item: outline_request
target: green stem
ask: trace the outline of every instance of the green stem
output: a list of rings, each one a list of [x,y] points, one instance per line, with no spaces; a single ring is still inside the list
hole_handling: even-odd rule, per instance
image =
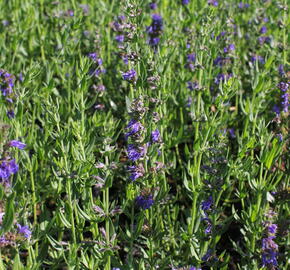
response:
[[[70,210],[69,208],[70,212],[70,217],[71,223],[72,229],[71,227],[72,233],[72,235],[73,243],[76,244],[76,234],[75,230],[74,215],[74,208],[72,200],[71,184],[69,179],[68,181],[67,179],[67,188],[69,204]]]
[[[103,197],[104,201],[105,212],[106,214],[106,225],[105,223],[106,231],[106,243],[108,247],[110,244],[110,233],[109,208],[109,187],[107,187],[104,191]],[[111,270],[111,257],[109,253],[107,256],[107,260],[105,268],[105,270]],[[109,162],[108,157],[107,155],[105,158],[105,163],[107,167],[109,166]]]
[[[130,244],[129,261],[129,265],[132,269],[133,265],[133,251],[134,239],[133,234],[134,236],[134,205],[133,203],[131,210],[131,223],[130,227],[131,235]]]
[[[31,169],[30,175],[31,183],[32,195],[33,211],[33,219],[34,219],[33,223],[33,227],[36,227],[37,223],[37,205],[36,200],[35,185],[34,176],[32,172],[32,170]],[[35,245],[35,256],[38,256],[38,242],[36,242]]]

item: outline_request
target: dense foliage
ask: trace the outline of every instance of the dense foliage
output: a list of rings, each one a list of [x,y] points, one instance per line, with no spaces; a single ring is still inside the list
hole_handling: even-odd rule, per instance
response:
[[[185,269],[245,269],[289,269],[289,218],[290,142],[288,29],[290,20],[286,1],[254,0],[243,2],[236,0],[106,0],[62,1],[40,0],[2,0],[0,4],[0,206],[0,269],[122,269]]]

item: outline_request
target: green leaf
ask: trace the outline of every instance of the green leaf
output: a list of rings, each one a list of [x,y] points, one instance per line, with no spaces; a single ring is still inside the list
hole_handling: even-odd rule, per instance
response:
[[[4,195],[4,190],[3,185],[0,185],[0,200],[2,200]]]
[[[16,270],[20,270],[24,269],[23,265],[20,260],[19,254],[16,254],[16,256],[14,258],[13,268],[11,269]]]
[[[76,202],[76,205],[78,212],[83,219],[86,220],[90,221],[91,220],[90,216],[83,211]]]
[[[60,208],[57,212],[58,213],[58,217],[59,217],[63,225],[68,228],[71,228],[72,225],[71,224],[66,218],[62,212]]]
[[[126,96],[125,98],[126,102],[126,106],[128,114],[129,113],[131,113],[131,103],[130,99]]]
[[[8,198],[6,203],[5,212],[5,213],[1,229],[1,235],[6,232],[9,231],[13,224],[15,212],[14,207],[15,203],[14,199],[15,197],[15,193],[12,193]]]

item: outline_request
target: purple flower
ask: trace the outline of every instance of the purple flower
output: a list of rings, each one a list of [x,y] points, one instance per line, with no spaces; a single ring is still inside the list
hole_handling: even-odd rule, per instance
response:
[[[123,79],[128,81],[132,81],[136,79],[136,75],[137,75],[136,71],[133,69],[130,70],[126,72],[122,73]]]
[[[9,110],[8,112],[7,110],[7,115],[9,119],[15,118],[15,114],[13,110]]]
[[[162,32],[163,28],[163,22],[162,17],[158,14],[153,14],[152,17],[152,21],[150,26],[146,28],[146,32],[148,33],[149,37],[148,43],[153,47],[156,48],[160,40],[160,36]]]
[[[262,265],[265,266],[278,266],[278,263],[276,257],[278,254],[278,253],[272,250],[269,250],[269,251],[262,253]]]
[[[139,160],[144,154],[145,149],[141,147],[138,147],[138,148],[134,145],[133,144],[129,144],[127,147],[128,157],[130,160],[135,161]]]
[[[270,234],[274,234],[275,235],[277,231],[278,226],[275,224],[270,224],[268,227],[268,233]]]
[[[186,106],[189,107],[191,106],[192,102],[192,97],[188,97]]]
[[[211,5],[217,7],[218,5],[218,1],[216,0],[208,0],[208,5]]]
[[[195,63],[196,59],[196,54],[194,53],[190,53],[192,54],[188,54],[187,57],[187,62],[190,62]]]
[[[2,25],[6,27],[7,26],[9,25],[9,21],[7,20],[2,20]]]
[[[281,98],[282,100],[281,104],[284,112],[288,112],[289,102],[289,93],[287,92],[289,87],[289,84],[285,82],[280,82],[278,85],[278,87],[282,92]]]
[[[24,235],[25,238],[29,238],[31,236],[32,232],[30,230],[28,226],[22,226],[19,224],[17,224],[18,231],[19,233]]]
[[[223,57],[219,56],[215,58],[213,62],[214,65],[217,66],[221,67],[225,65],[229,62],[230,62],[230,57]]]
[[[262,64],[266,63],[265,62],[264,58],[261,56],[253,55],[251,58],[251,62],[255,63],[257,61]]]
[[[158,31],[163,29],[163,21],[161,15],[157,14],[153,14],[151,18],[152,18],[152,23],[153,29],[154,31]]]
[[[263,17],[263,22],[267,23],[268,21],[269,23],[269,20],[266,16],[264,19]]]
[[[216,37],[216,40],[219,40],[227,34],[225,33],[227,32],[223,31]]]
[[[188,0],[182,0],[182,4],[184,5],[188,5],[190,1]]]
[[[201,218],[203,219],[201,220],[206,222],[206,226],[207,226],[205,230],[205,234],[210,234],[212,231],[212,225],[211,220],[207,217],[203,217],[205,218]]]
[[[204,211],[210,210],[211,207],[213,203],[213,199],[211,195],[208,199],[209,200],[203,201],[202,201],[201,205],[201,209]]]
[[[234,44],[230,44],[230,45],[224,48],[224,53],[228,53],[228,52],[236,50],[235,49],[235,45]]]
[[[98,57],[97,53],[90,53],[89,52],[88,57],[94,61],[95,63],[97,60],[97,55]]]
[[[187,88],[191,91],[199,89],[199,85],[198,82],[194,81],[195,82],[189,82],[191,81],[187,82]]]
[[[280,143],[281,142],[283,141],[283,135],[280,133],[276,135],[278,138]],[[274,193],[274,195],[275,195],[275,194]]]
[[[283,64],[280,64],[278,68],[279,75],[282,77],[286,76],[285,75],[284,67]]]
[[[263,250],[274,249],[278,249],[278,245],[272,240],[275,239],[275,236],[269,236],[269,237],[262,239],[262,248]]]
[[[124,64],[128,65],[128,57],[126,56],[122,56],[122,61],[123,59]]]
[[[153,195],[150,194],[146,196],[144,195],[137,196],[135,200],[136,205],[144,210],[148,209],[154,204]]]
[[[18,78],[20,82],[23,82],[24,80],[23,74],[21,73],[19,73]]]
[[[215,84],[219,85],[221,82],[224,83],[228,81],[232,76],[232,74],[223,74],[222,73],[218,74],[215,78]]]
[[[119,22],[120,20],[121,22],[126,20],[126,16],[124,15],[119,15],[118,18]]]
[[[16,173],[17,171],[18,173],[19,168],[16,162],[15,163],[15,159],[9,161],[5,161],[5,160],[0,163],[0,178],[4,179],[4,180],[9,178],[11,175]]]
[[[289,84],[284,82],[280,82],[278,85],[278,87],[281,91],[286,92],[288,90],[289,86]]]
[[[140,136],[140,132],[144,130],[144,128],[141,123],[133,119],[131,119],[127,127],[125,128],[129,129],[129,133],[128,131],[125,135],[126,139],[131,136]]]
[[[157,143],[161,141],[160,133],[158,129],[157,129],[153,131],[152,131],[151,135],[152,141],[153,143]]]
[[[279,106],[275,104],[272,109],[272,111],[276,113],[278,116],[280,113],[280,107]]]
[[[263,45],[265,43],[270,43],[271,42],[271,38],[267,36],[262,36],[258,38],[258,41],[260,45]]]
[[[208,250],[205,255],[201,258],[203,262],[204,261],[208,261],[209,259],[212,255],[212,249],[208,249]]]
[[[134,166],[129,166],[128,169],[131,174],[130,177],[132,181],[134,181],[139,178],[142,177],[143,177],[144,173],[145,173],[144,168],[142,164],[137,165],[139,166],[133,165]]]
[[[236,131],[232,128],[229,128],[228,131],[231,138],[235,138],[236,137],[235,132]]]
[[[67,13],[70,17],[73,17],[74,15],[74,11],[72,10],[68,10]]]
[[[265,34],[267,31],[267,27],[266,26],[262,26],[260,30],[261,35],[262,34]]]
[[[9,73],[2,69],[0,69],[0,90],[2,91],[2,95],[6,97],[12,94],[13,93],[14,81],[14,77]]]
[[[89,53],[88,56],[92,61],[96,63],[100,66],[101,66],[103,62],[101,58],[98,58],[98,54],[96,53]]]
[[[123,43],[125,38],[124,35],[117,35],[115,38],[115,40],[119,43]]]
[[[0,237],[0,247],[11,246],[15,244],[16,243],[12,240],[8,239],[6,239],[5,235],[4,235]]]
[[[80,4],[79,6],[83,11],[84,15],[88,15],[89,11],[89,6],[86,4]]]
[[[23,150],[26,146],[27,145],[21,142],[16,140],[13,140],[11,141],[7,144],[11,147],[17,147],[17,148],[22,150],[22,148]]]
[[[157,9],[157,4],[158,3],[152,2],[150,3],[149,4],[149,8],[153,10]]]
[[[289,102],[289,93],[285,93],[281,96],[282,100],[281,104],[283,108],[284,113],[285,112],[288,112]]]
[[[158,37],[154,37],[150,38],[148,43],[152,46],[155,47],[153,46],[157,46],[160,41],[160,38]]]
[[[268,237],[262,239],[262,262],[263,266],[270,266],[268,267],[278,266],[278,263],[276,257],[278,254],[278,246],[274,241],[275,237],[274,233],[275,234],[277,230],[277,225],[275,224],[270,223],[267,227]]]
[[[228,47],[229,52],[230,51],[234,51],[235,49],[235,45],[234,44],[230,44]]]

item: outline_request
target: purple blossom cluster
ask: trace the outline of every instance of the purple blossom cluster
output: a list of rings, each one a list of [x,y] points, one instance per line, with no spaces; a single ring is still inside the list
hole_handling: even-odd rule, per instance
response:
[[[144,156],[145,152],[145,147],[139,146],[133,144],[129,144],[127,147],[128,157],[131,161],[136,161],[140,159]]]
[[[218,2],[217,0],[208,0],[208,5],[213,5],[211,6],[217,7],[219,3]]]
[[[160,133],[158,129],[154,129],[156,130],[152,131],[151,136],[153,144],[154,143],[160,143],[161,141],[161,137]]]
[[[142,123],[142,120],[145,116],[145,112],[149,110],[152,106],[149,105],[149,108],[145,108],[143,100],[144,97],[140,96],[140,97],[133,100],[130,107],[130,114],[131,118],[126,128],[125,138],[128,142],[127,149],[127,155],[131,164],[127,168],[128,173],[129,171],[131,181],[134,182],[138,179],[140,179],[145,176],[146,172],[144,167],[142,161],[146,155],[148,147],[152,144],[156,144],[161,143],[161,134],[157,128],[151,132],[151,142],[145,143],[144,141],[145,137],[143,135],[145,129]],[[146,190],[141,192],[142,193],[135,198],[135,205],[141,209],[145,210],[151,207],[154,203],[153,195],[150,190]],[[156,168],[151,168],[150,172],[157,172],[159,164],[157,164]],[[157,118],[156,117],[156,113],[152,113],[153,119]],[[155,104],[156,100],[154,99],[148,99]]]
[[[218,56],[214,59],[213,64],[216,66],[222,67],[231,62],[231,58],[230,57],[226,57]]]
[[[144,130],[144,127],[140,121],[143,117],[144,113],[143,108],[144,104],[141,100],[135,99],[131,105],[131,119],[128,124],[126,128],[127,132],[125,134],[125,138],[129,142],[127,146],[127,154],[130,161],[135,163],[129,167],[128,165],[128,170],[130,174],[130,179],[133,181],[143,176],[145,172],[142,164],[136,163],[142,158],[143,158],[146,152],[146,146],[143,145],[142,138]]]
[[[278,84],[278,87],[282,93],[281,97],[282,101],[281,102],[282,110],[286,113],[288,112],[289,108],[289,83],[287,82],[283,82],[283,81]]]
[[[187,88],[191,91],[200,89],[198,82],[196,81],[190,82],[192,81],[188,81],[187,84]]]
[[[14,118],[15,116],[13,108],[13,103],[15,99],[15,94],[13,90],[14,84],[15,79],[13,75],[2,69],[0,69],[0,89],[8,107],[7,114],[8,118]]]
[[[116,34],[115,39],[118,44],[119,49],[120,48],[124,48],[123,43],[127,41],[130,41],[133,37],[136,29],[136,25],[126,21],[126,16],[122,15],[119,15],[116,20],[111,23],[111,26],[114,32],[116,32]]]
[[[90,71],[90,75],[92,75],[98,78],[100,75],[101,74],[106,72],[106,70],[103,66],[103,62],[101,58],[99,57],[97,53],[93,52],[88,54],[88,58],[89,58],[93,61],[94,65],[92,70]]]
[[[263,267],[271,267],[271,269],[275,269],[278,265],[277,257],[278,253],[278,246],[275,242],[276,234],[278,226],[277,225],[270,222],[268,222],[265,224],[266,229],[266,233],[267,237],[263,238],[262,241],[262,263]]]
[[[154,203],[153,195],[151,194],[146,195],[148,194],[144,195],[140,195],[136,197],[135,201],[136,205],[144,210],[149,209]]]
[[[209,214],[212,209],[213,201],[212,195],[211,197],[210,195],[208,199],[201,202],[201,209],[203,210],[204,216],[202,219],[202,221],[204,221],[206,225],[205,232],[205,234],[210,234],[212,231],[212,223],[209,217]]]
[[[17,229],[17,233],[14,233],[10,232],[6,233],[0,237],[0,246],[1,248],[11,246],[15,246],[16,244],[16,240],[20,240],[23,236],[25,239],[29,239],[32,233],[28,226],[23,226],[17,223],[16,225]],[[2,219],[0,223],[1,225],[2,221]]]
[[[235,50],[235,45],[233,44],[229,44],[228,46],[224,47],[223,51],[224,49],[224,53],[228,53]]]
[[[153,14],[151,18],[152,18],[152,20],[151,25],[147,27],[146,31],[149,36],[149,40],[148,41],[149,45],[155,49],[156,49],[160,41],[160,37],[162,33],[163,29],[163,22],[162,17],[158,14]]]
[[[189,69],[190,71],[194,71],[195,67],[195,65],[194,65],[196,61],[196,55],[195,53],[191,53],[187,55],[187,64],[186,62],[185,67]]]
[[[137,76],[137,74],[135,70],[133,69],[130,70],[126,72],[122,73],[122,76],[124,80],[132,82],[136,80]]]
[[[220,73],[215,77],[214,81],[216,85],[219,85],[220,83],[224,83],[228,81],[229,79],[233,77],[233,75],[232,74],[228,74]]]
[[[0,160],[0,182],[6,186],[10,185],[9,179],[12,175],[17,173],[19,169],[19,167],[15,160],[7,150],[11,147],[15,147],[22,150],[26,147],[26,144],[16,140],[11,140],[13,141],[8,142],[6,146],[4,148],[4,152],[2,153],[2,157]]]
[[[280,91],[280,100],[281,100],[280,104],[276,104],[274,105],[272,110],[278,115],[280,115],[280,112],[283,111],[284,113],[288,113],[289,109],[289,99],[290,81],[285,77],[286,73],[284,67],[284,65],[280,64],[278,67],[278,73],[280,77],[280,81],[277,86],[277,87]]]
[[[253,63],[257,62],[261,64],[265,64],[265,61],[263,57],[259,55],[252,55],[251,60],[252,64]]]

